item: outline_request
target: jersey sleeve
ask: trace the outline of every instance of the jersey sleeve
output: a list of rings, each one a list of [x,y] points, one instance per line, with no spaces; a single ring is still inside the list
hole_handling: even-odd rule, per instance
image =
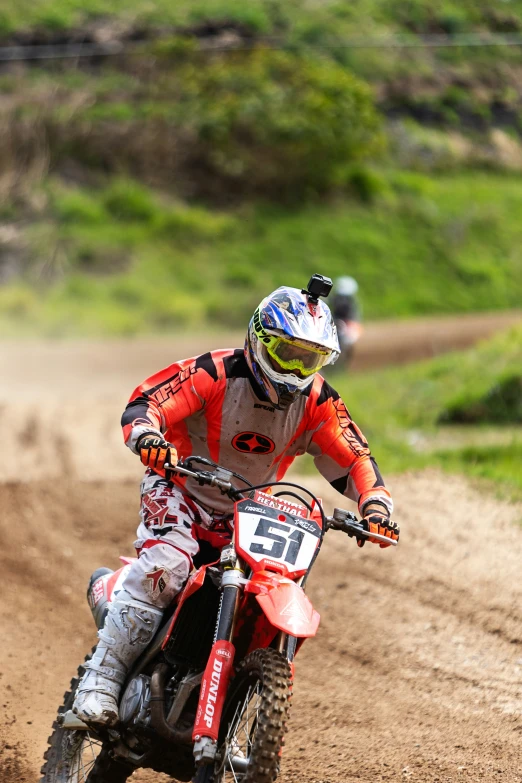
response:
[[[369,502],[377,500],[385,504],[391,513],[393,504],[390,493],[385,486],[384,481],[364,435],[352,419],[343,401],[338,394],[324,379],[319,377],[310,396],[309,401],[311,419],[310,428],[313,432],[308,449],[319,471],[337,491],[357,503],[361,513]]]
[[[170,366],[150,377],[134,390],[123,414],[121,421],[125,443],[132,451],[136,452],[136,443],[144,433],[153,433],[162,435],[170,428],[203,408],[213,394],[214,378],[208,373],[209,355],[199,357],[185,360]]]

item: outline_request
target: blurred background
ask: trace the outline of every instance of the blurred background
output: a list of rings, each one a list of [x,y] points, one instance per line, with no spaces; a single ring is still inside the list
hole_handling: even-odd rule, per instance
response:
[[[223,344],[241,345],[246,324],[261,297],[280,284],[302,287],[313,272],[355,280],[364,322],[347,382],[347,358],[338,366],[334,381],[391,469],[431,461],[507,481],[521,489],[519,429],[522,421],[521,330],[508,331],[470,351],[399,369],[397,365],[469,345],[519,321],[522,292],[522,6],[514,0],[470,2],[403,0],[303,2],[212,0],[126,0],[108,7],[97,0],[4,1],[0,18],[0,336],[11,340],[10,355],[28,370],[35,361],[15,341],[38,337],[51,340],[94,339],[78,369],[87,368],[101,341],[148,339],[130,352],[139,366],[124,379],[128,389],[157,367],[149,356],[163,364]],[[128,367],[126,348],[112,348],[108,368]],[[356,370],[385,367],[384,373],[356,375]]]
[[[354,313],[336,303],[338,322],[348,322],[343,358],[327,373],[365,434],[398,499],[398,521],[411,521],[401,568],[378,573],[405,596],[415,584],[426,602],[386,632],[406,663],[401,675],[405,694],[424,666],[451,646],[444,687],[433,674],[433,699],[449,710],[457,671],[470,664],[477,683],[490,665],[494,681],[480,690],[487,732],[474,747],[461,735],[450,760],[439,763],[463,714],[439,736],[421,728],[415,700],[389,719],[410,722],[418,744],[398,754],[388,771],[389,741],[371,771],[393,781],[411,776],[422,745],[429,771],[422,780],[492,780],[503,769],[506,783],[517,780],[516,746],[502,746],[511,730],[497,715],[521,716],[522,695],[513,691],[520,679],[520,598],[512,592],[522,546],[516,525],[522,518],[522,6],[521,0],[175,0],[3,0],[0,13],[0,482],[6,538],[22,519],[27,538],[2,555],[3,571],[19,584],[21,562],[43,597],[37,621],[31,596],[12,588],[19,614],[53,656],[82,611],[86,632],[63,652],[68,666],[83,655],[90,624],[82,586],[103,552],[131,546],[141,466],[122,445],[118,419],[132,389],[147,376],[176,360],[219,347],[241,347],[249,318],[262,297],[279,285],[303,287],[314,272],[333,278],[336,297],[351,278]],[[11,781],[34,781],[50,709],[67,678],[61,670],[50,684],[24,701],[25,740],[31,747],[9,757]],[[514,550],[489,574],[489,530],[473,527],[485,508],[491,521],[509,521]],[[417,510],[436,507],[441,533],[435,544],[445,555],[436,566],[424,558]],[[387,645],[378,629],[351,659],[364,698],[376,680],[364,678],[366,648]],[[358,782],[366,780],[365,737],[350,746]],[[386,717],[373,715],[371,697],[358,722],[388,731]],[[358,596],[369,596],[374,572],[361,566]],[[41,554],[67,579],[53,583]],[[15,663],[2,659],[9,682],[18,683]],[[469,531],[449,544],[445,536],[462,523]],[[63,605],[63,621],[52,615],[51,596]],[[324,656],[335,647],[333,630],[323,638]],[[417,615],[415,643],[402,633]],[[463,684],[461,704],[479,703]],[[331,693],[335,721],[345,708]],[[474,604],[473,630],[461,630]],[[349,781],[342,765],[330,780]],[[304,460],[297,469],[311,476],[314,467]],[[313,781],[326,774],[319,761]],[[381,608],[394,617],[396,603]],[[427,573],[422,584],[414,563]],[[6,622],[14,604],[5,603]]]

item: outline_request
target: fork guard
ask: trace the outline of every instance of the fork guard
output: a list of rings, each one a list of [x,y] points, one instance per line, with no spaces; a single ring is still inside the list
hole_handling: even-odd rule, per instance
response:
[[[320,621],[320,616],[317,612],[301,587],[291,580],[281,575],[265,571],[257,571],[244,590],[256,594],[256,599],[271,625],[277,629],[297,638],[306,638],[314,636],[317,632]]]
[[[203,675],[196,717],[192,735],[193,741],[197,741],[204,737],[210,738],[217,743],[221,716],[233,668],[235,649],[233,644],[225,640],[218,640],[214,644]]]

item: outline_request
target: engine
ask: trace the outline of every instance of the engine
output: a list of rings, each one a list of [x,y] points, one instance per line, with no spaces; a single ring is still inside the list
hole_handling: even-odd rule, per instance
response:
[[[119,709],[121,723],[130,729],[147,729],[150,725],[150,677],[140,674],[131,680],[124,692]]]

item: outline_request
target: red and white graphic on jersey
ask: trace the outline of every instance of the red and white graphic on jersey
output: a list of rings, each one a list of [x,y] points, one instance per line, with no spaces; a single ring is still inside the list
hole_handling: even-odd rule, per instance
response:
[[[303,394],[285,410],[276,410],[260,394],[250,373],[242,349],[214,351],[195,358],[180,361],[151,377],[135,390],[122,417],[124,436],[127,445],[134,450],[138,437],[146,431],[157,431],[174,445],[181,456],[198,455],[209,459],[243,475],[255,485],[282,479],[295,457],[305,453],[311,454],[319,471],[338,491],[362,505],[372,499],[380,499],[391,509],[393,503],[364,436],[352,419],[337,392],[318,374]],[[232,511],[232,502],[213,488],[200,486],[190,478],[174,478],[175,483],[189,495],[208,508],[223,513]]]

